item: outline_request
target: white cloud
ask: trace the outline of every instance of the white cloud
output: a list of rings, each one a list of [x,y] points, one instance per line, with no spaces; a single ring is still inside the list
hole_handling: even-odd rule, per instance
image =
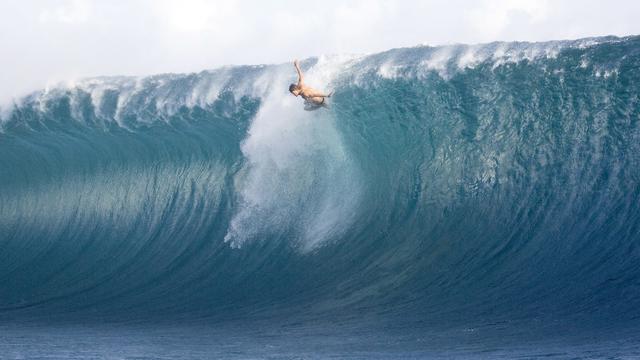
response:
[[[531,24],[540,23],[548,17],[550,12],[549,0],[484,0],[478,2],[473,10],[471,10],[468,17],[473,28],[488,39],[499,36],[511,23],[514,19],[526,22],[526,24],[518,24],[524,26]]]
[[[91,4],[90,0],[67,0],[56,6],[41,9],[38,20],[43,23],[50,22],[57,22],[67,24],[80,24],[88,21],[91,14]]]
[[[192,32],[207,31],[217,29],[221,29],[221,25],[232,20],[238,16],[236,2],[232,0],[217,1],[197,0],[162,0],[157,2],[158,15],[165,20],[171,29],[178,31]]]

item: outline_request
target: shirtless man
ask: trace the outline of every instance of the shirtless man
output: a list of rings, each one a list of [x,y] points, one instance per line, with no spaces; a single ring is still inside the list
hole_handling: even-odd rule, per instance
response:
[[[310,87],[306,86],[303,82],[303,75],[300,69],[299,65],[298,60],[295,60],[294,63],[298,76],[298,84],[291,84],[289,87],[289,91],[295,96],[302,96],[304,100],[308,103],[318,106],[324,105],[325,101],[325,98],[331,97],[332,93],[330,93],[327,95],[320,92]]]

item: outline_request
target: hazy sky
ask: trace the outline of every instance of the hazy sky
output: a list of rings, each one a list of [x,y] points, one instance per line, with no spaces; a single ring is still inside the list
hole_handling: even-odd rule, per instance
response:
[[[636,0],[479,0],[475,1],[453,0],[344,0],[310,1],[276,0],[252,1],[230,0],[0,0],[0,102],[58,81],[85,76],[127,74],[141,75],[165,72],[192,72],[228,64],[253,64],[281,62],[323,54],[376,52],[390,48],[422,44],[473,43],[497,40],[542,40],[576,38],[590,36],[640,34],[640,1]]]

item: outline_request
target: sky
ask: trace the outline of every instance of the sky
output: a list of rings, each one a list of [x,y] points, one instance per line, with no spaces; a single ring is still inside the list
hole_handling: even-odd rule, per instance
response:
[[[0,0],[0,105],[36,89],[87,76],[114,75],[143,75],[172,72],[193,72],[234,64],[283,63],[292,59],[331,54],[357,54],[377,52],[392,48],[424,44],[479,43],[501,40],[539,41],[609,35],[619,36],[640,34],[640,1],[634,0],[436,0],[337,0],[315,1],[273,0],[268,1],[222,0]]]

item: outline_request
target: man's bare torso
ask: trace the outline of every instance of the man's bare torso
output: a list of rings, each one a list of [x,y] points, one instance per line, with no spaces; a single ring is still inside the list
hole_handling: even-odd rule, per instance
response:
[[[300,96],[308,103],[315,105],[323,105],[328,97],[332,95],[331,93],[327,95],[304,84],[303,75],[301,71],[297,60],[293,62],[298,75],[298,80],[297,84],[290,84],[289,91],[295,96]]]

